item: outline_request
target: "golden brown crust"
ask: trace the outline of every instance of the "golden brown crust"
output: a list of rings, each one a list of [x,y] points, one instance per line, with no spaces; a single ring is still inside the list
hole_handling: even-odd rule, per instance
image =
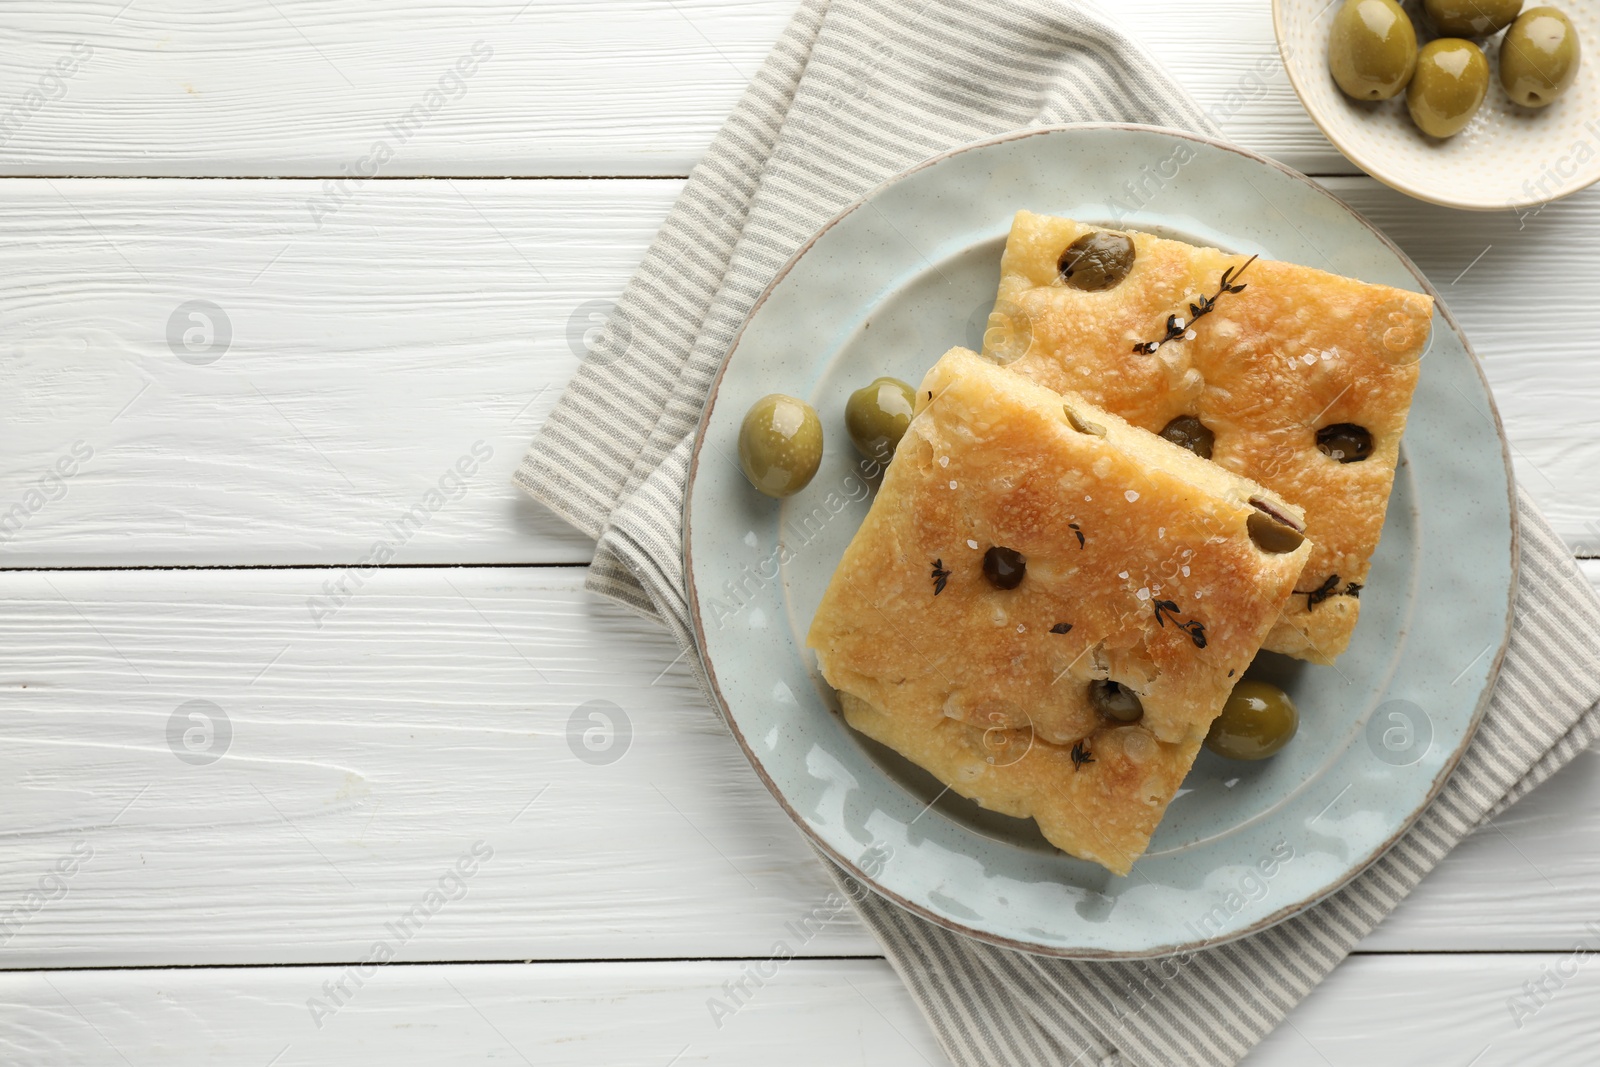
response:
[[[987,806],[1010,811],[1026,795],[1052,843],[1121,871],[1139,854],[1212,721],[1274,622],[1312,550],[1308,542],[1288,554],[1264,554],[1246,532],[1256,497],[1298,520],[1298,510],[1261,487],[1071,397],[1064,397],[957,348],[932,368],[918,392],[918,409],[866,518],[835,573],[807,636],[827,680],[881,717],[868,732],[944,778],[985,731],[1026,731],[1042,748],[1028,773],[1070,775],[1080,783],[1065,789],[1092,828],[1065,829],[1073,820],[1060,803],[1035,796],[1044,778],[961,790]],[[1138,773],[1094,750],[1108,723],[1089,701],[1090,680],[1109,678],[1134,689],[1146,709],[1136,732],[1154,744]],[[1026,577],[1015,589],[999,590],[982,574],[983,554],[994,545],[1014,549],[1027,559]],[[1063,768],[1058,757],[1086,738],[1095,763]],[[1152,810],[1146,778],[1168,788]],[[915,740],[935,725],[941,741]],[[1067,408],[1079,421],[1100,433],[1074,429]]]
[[[1245,291],[1220,295],[1216,309],[1189,327],[1194,336],[1163,344],[1155,354],[1134,354],[1134,345],[1165,337],[1168,316],[1177,312],[1187,325],[1198,297],[1216,295],[1223,272],[1242,266],[1248,258],[1131,232],[1137,259],[1124,282],[1104,292],[1083,292],[1063,284],[1057,268],[1061,254],[1076,238],[1095,229],[1070,220],[1018,212],[1005,250],[997,309],[986,338],[986,353],[1049,388],[1078,393],[1144,429],[1158,432],[1175,416],[1196,415],[1216,436],[1214,460],[1304,506],[1313,551],[1300,586],[1309,593],[1336,576],[1331,598],[1294,597],[1265,647],[1326,664],[1345,649],[1360,609],[1350,585],[1364,585],[1382,526],[1403,431],[1431,324],[1432,298],[1285,263],[1258,260],[1242,275]],[[1339,423],[1360,424],[1372,433],[1375,449],[1366,460],[1342,464],[1316,448],[1317,429]]]
[[[1200,742],[1162,743],[1141,726],[1100,726],[1083,741],[1094,762],[1074,767],[1070,746],[1051,744],[1027,730],[982,729],[937,713],[889,712],[845,691],[840,697],[846,720],[854,728],[906,756],[957,792],[991,810],[1021,818],[1033,818],[1048,841],[1073,855],[1096,862],[1119,875],[1128,875],[1197,755]]]

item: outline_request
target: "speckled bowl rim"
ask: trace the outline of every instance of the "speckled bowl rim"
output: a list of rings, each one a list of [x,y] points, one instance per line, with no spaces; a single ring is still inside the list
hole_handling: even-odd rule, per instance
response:
[[[686,596],[696,648],[712,696],[724,721],[761,781],[808,840],[851,876],[894,904],[942,927],[980,941],[1031,954],[1060,958],[1109,960],[1157,958],[1231,942],[1269,928],[1316,905],[1347,886],[1400,840],[1438,796],[1475,736],[1491,698],[1513,629],[1515,600],[1520,576],[1520,527],[1509,442],[1487,378],[1476,353],[1435,287],[1397,245],[1352,207],[1308,177],[1268,157],[1221,140],[1176,129],[1130,123],[1080,123],[1022,129],[965,144],[940,153],[881,182],[828,221],[795,252],[757,298],[735,336],[709,390],[692,446],[683,507],[682,527]],[[746,738],[722,693],[715,665],[705,651],[707,642],[692,553],[693,491],[713,407],[730,364],[749,325],[776,288],[824,234],[866,204],[883,189],[948,158],[985,147],[1033,137],[1088,130],[1117,130],[1153,133],[1210,146],[1276,170],[1323,195],[1378,238],[1414,278],[1459,339],[1482,386],[1501,451],[1510,520],[1510,572],[1502,633],[1485,681],[1458,747],[1445,759],[1420,804],[1400,819],[1396,830],[1367,855],[1352,862],[1347,873],[1318,892],[1279,909],[1240,929],[1212,938],[1126,951],[1076,950],[1005,937],[966,924],[908,900],[894,892],[833,846],[792,806]]]
[[[1518,199],[1514,196],[1492,202],[1461,198],[1423,188],[1386,174],[1380,160],[1358,150],[1334,132],[1313,105],[1290,57],[1285,42],[1284,12],[1290,0],[1271,0],[1275,41],[1281,62],[1299,101],[1308,116],[1330,143],[1369,176],[1413,198],[1444,207],[1475,212],[1512,211],[1555,202],[1600,182],[1600,170],[1591,175],[1578,175],[1549,196]],[[1341,1],[1331,0],[1330,6]]]

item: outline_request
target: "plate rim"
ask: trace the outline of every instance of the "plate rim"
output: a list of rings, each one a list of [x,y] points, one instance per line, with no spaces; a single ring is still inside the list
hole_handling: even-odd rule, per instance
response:
[[[1292,0],[1272,0],[1272,14],[1275,42],[1280,62],[1303,110],[1320,132],[1341,154],[1361,168],[1363,173],[1404,194],[1424,202],[1451,209],[1485,213],[1506,210],[1513,211],[1550,204],[1582,191],[1600,181],[1600,170],[1592,176],[1575,180],[1547,198],[1511,198],[1501,203],[1489,203],[1481,200],[1453,199],[1447,195],[1428,191],[1382,172],[1372,161],[1368,153],[1358,151],[1334,132],[1313,107],[1290,58],[1286,38],[1284,11]]]
[[[897,906],[953,932],[1008,949],[1055,958],[1095,960],[1124,960],[1157,958],[1225,944],[1266,930],[1321,903],[1353,882],[1408,833],[1441,792],[1474,739],[1493,694],[1513,630],[1515,601],[1520,582],[1520,518],[1509,441],[1481,361],[1438,291],[1415,264],[1382,230],[1329,190],[1285,164],[1233,143],[1184,130],[1137,123],[1097,122],[1028,127],[965,143],[935,154],[879,182],[822,224],[789,258],[760,293],[734,335],[712,381],[696,429],[689,460],[681,518],[686,601],[695,648],[706,682],[707,691],[756,775],[807,840],[846,873]],[[1510,574],[1501,636],[1462,741],[1444,761],[1421,802],[1403,817],[1395,831],[1320,892],[1284,906],[1244,927],[1216,937],[1135,950],[1073,949],[1021,940],[970,926],[899,896],[826,841],[790,804],[747,740],[722,691],[715,667],[707,654],[703,615],[695,581],[691,532],[694,489],[711,416],[722,382],[748,327],[777,287],[824,235],[888,187],[949,158],[975,150],[1043,135],[1105,130],[1150,133],[1206,145],[1267,166],[1307,186],[1329,200],[1381,241],[1411,275],[1458,337],[1482,385],[1501,452],[1510,521]]]

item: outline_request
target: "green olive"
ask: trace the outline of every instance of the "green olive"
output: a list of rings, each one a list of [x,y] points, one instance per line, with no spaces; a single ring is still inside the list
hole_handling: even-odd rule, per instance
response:
[[[1528,107],[1539,108],[1547,106],[1566,92],[1576,78],[1580,63],[1579,37],[1567,16],[1556,8],[1546,6],[1528,9],[1518,17],[1502,41],[1500,56],[1500,81],[1513,102]]]
[[[1471,42],[1457,38],[1442,38],[1427,43],[1420,52],[1415,73],[1407,91],[1407,105],[1413,121],[1425,133],[1436,138],[1448,138],[1460,132],[1477,112],[1487,93],[1490,73],[1488,62],[1480,48]]]
[[[1121,283],[1132,269],[1136,256],[1136,249],[1131,239],[1124,234],[1101,231],[1096,231],[1082,236],[1073,242],[1062,254],[1058,262],[1058,270],[1066,284],[1079,290],[1094,292],[1113,288]]]
[[[1237,760],[1259,760],[1274,755],[1294,737],[1298,727],[1298,712],[1287,694],[1276,686],[1261,681],[1245,680],[1237,684],[1219,716],[1212,724],[1204,744],[1219,756]]]
[[[1141,719],[1144,712],[1140,698],[1129,688],[1111,680],[1090,681],[1088,690],[1090,703],[1100,713],[1118,722],[1131,723]]]
[[[768,496],[778,498],[789,496],[805,487],[816,473],[823,453],[823,429],[816,412],[810,405],[796,398],[781,394],[771,394],[757,401],[746,414],[739,433],[738,446],[743,471],[756,488]]]
[[[1107,433],[1106,427],[1102,425],[1083,418],[1074,408],[1067,404],[1063,404],[1064,414],[1070,426],[1077,432],[1084,434],[1104,437]]]
[[[1187,450],[1204,459],[1212,459],[1215,438],[1213,432],[1196,417],[1184,415],[1174,418],[1160,432],[1159,436]]]
[[[904,382],[891,377],[880,377],[868,385],[852,393],[846,405],[845,418],[847,432],[858,451],[867,458],[884,464],[890,460],[914,413],[914,390]]]
[[[1424,7],[1432,23],[1441,35],[1447,37],[1479,37],[1497,33],[1514,22],[1522,6],[1523,0],[1424,0]]]
[[[1334,79],[1347,95],[1357,100],[1372,101],[1392,98],[1407,86],[1416,67],[1418,50],[1415,30],[1409,17],[1395,0],[1346,0],[1335,16],[1330,32],[1329,65]]]
[[[1304,535],[1291,526],[1265,511],[1255,511],[1247,517],[1247,532],[1259,549],[1267,554],[1287,554],[1296,551],[1305,540]]]

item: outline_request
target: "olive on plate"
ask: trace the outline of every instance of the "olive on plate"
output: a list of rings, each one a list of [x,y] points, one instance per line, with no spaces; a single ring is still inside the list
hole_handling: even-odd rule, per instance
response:
[[[888,463],[907,428],[914,412],[914,392],[907,383],[891,377],[881,377],[851,394],[846,404],[845,419],[848,434],[856,448],[863,456],[881,463]]]
[[[769,497],[780,498],[798,492],[810,482],[819,467],[823,451],[823,430],[816,412],[810,405],[794,397],[781,394],[769,394],[752,405],[742,423],[738,440],[738,450],[743,471],[754,486]]]
[[[1217,719],[1213,722],[1204,743],[1215,754],[1233,760],[1260,760],[1274,755],[1287,745],[1297,732],[1299,717],[1294,704],[1283,690],[1268,683],[1246,679],[1237,684]]]

